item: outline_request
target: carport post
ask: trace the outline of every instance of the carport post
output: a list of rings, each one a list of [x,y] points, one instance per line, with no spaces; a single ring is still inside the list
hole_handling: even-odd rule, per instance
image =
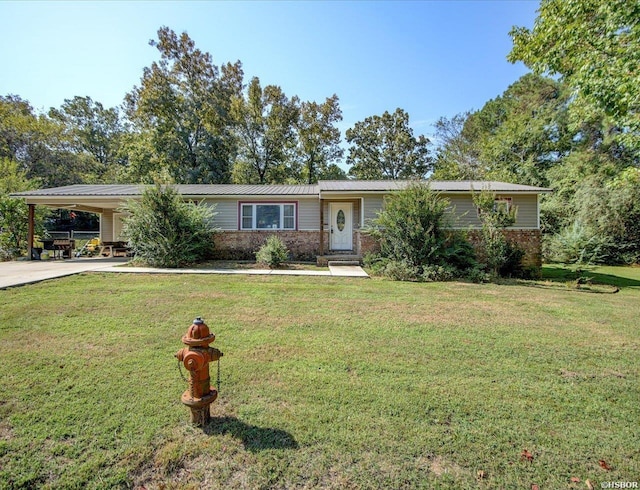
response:
[[[28,260],[33,260],[33,247],[34,243],[35,223],[35,204],[28,204],[28,235],[27,239],[28,251]]]

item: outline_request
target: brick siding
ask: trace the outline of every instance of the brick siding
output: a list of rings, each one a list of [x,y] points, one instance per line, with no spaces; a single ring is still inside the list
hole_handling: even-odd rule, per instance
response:
[[[527,268],[540,268],[542,264],[542,255],[541,250],[542,236],[540,230],[504,230],[503,232],[509,242],[516,245],[524,251],[524,256],[522,260],[522,265]],[[379,245],[375,239],[366,233],[359,233],[359,245],[358,249],[363,256],[368,252],[379,252]],[[467,237],[478,254],[482,253],[479,248],[481,239],[479,230],[470,230]]]
[[[271,235],[279,236],[290,251],[291,260],[306,261],[315,261],[319,251],[319,231],[224,231],[214,235],[214,258],[222,260],[255,260],[255,254]]]
[[[503,232],[508,242],[517,246],[524,251],[524,256],[522,260],[522,265],[526,268],[540,268],[542,265],[542,236],[540,230],[504,230]],[[476,250],[476,252],[481,254],[479,247],[481,236],[479,230],[472,230],[468,232],[468,238]]]
[[[214,258],[225,260],[254,260],[256,251],[264,244],[269,236],[274,234],[280,237],[290,251],[292,260],[307,261],[315,261],[319,253],[319,231],[225,231],[216,234],[214,238],[215,249]],[[541,244],[542,238],[540,230],[503,230],[508,241],[515,244],[525,252],[522,262],[524,267],[540,268],[542,264]],[[355,252],[362,257],[368,253],[379,251],[379,245],[375,239],[368,234],[359,230],[354,230]],[[468,238],[478,253],[479,252],[480,234],[479,230],[470,230],[468,234]],[[324,232],[325,253],[328,253],[328,232]]]

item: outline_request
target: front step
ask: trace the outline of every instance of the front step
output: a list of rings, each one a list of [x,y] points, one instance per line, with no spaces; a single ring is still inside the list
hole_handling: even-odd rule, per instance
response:
[[[331,260],[329,261],[328,262],[328,266],[360,266],[361,262],[358,260],[351,260],[353,261],[345,260]]]
[[[361,256],[354,254],[333,254],[327,255],[317,256],[317,265],[321,267],[325,267],[329,265],[329,262],[333,262],[340,263],[339,265],[348,265],[344,262],[349,262],[348,266],[349,265],[361,265]]]

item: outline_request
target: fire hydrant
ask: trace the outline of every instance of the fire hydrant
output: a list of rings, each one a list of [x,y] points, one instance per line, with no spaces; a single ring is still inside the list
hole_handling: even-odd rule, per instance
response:
[[[191,421],[194,425],[203,426],[210,421],[210,404],[218,397],[218,391],[211,388],[210,383],[209,363],[220,359],[224,355],[219,349],[208,347],[215,339],[215,334],[211,333],[208,327],[200,317],[197,317],[182,338],[182,342],[188,346],[178,351],[175,356],[185,367],[189,372],[189,389],[182,394],[181,402],[191,408]]]

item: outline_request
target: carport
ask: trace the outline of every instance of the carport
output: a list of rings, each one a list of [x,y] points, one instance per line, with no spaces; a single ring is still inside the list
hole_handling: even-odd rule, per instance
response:
[[[34,245],[35,223],[35,206],[43,206],[55,209],[65,209],[88,212],[98,214],[100,223],[99,238],[104,243],[114,242],[119,239],[122,231],[122,213],[118,209],[130,198],[139,197],[141,193],[141,186],[135,185],[113,185],[109,186],[93,185],[72,185],[69,186],[20,192],[11,194],[12,197],[25,199],[28,209],[28,257],[32,259],[32,250]]]

